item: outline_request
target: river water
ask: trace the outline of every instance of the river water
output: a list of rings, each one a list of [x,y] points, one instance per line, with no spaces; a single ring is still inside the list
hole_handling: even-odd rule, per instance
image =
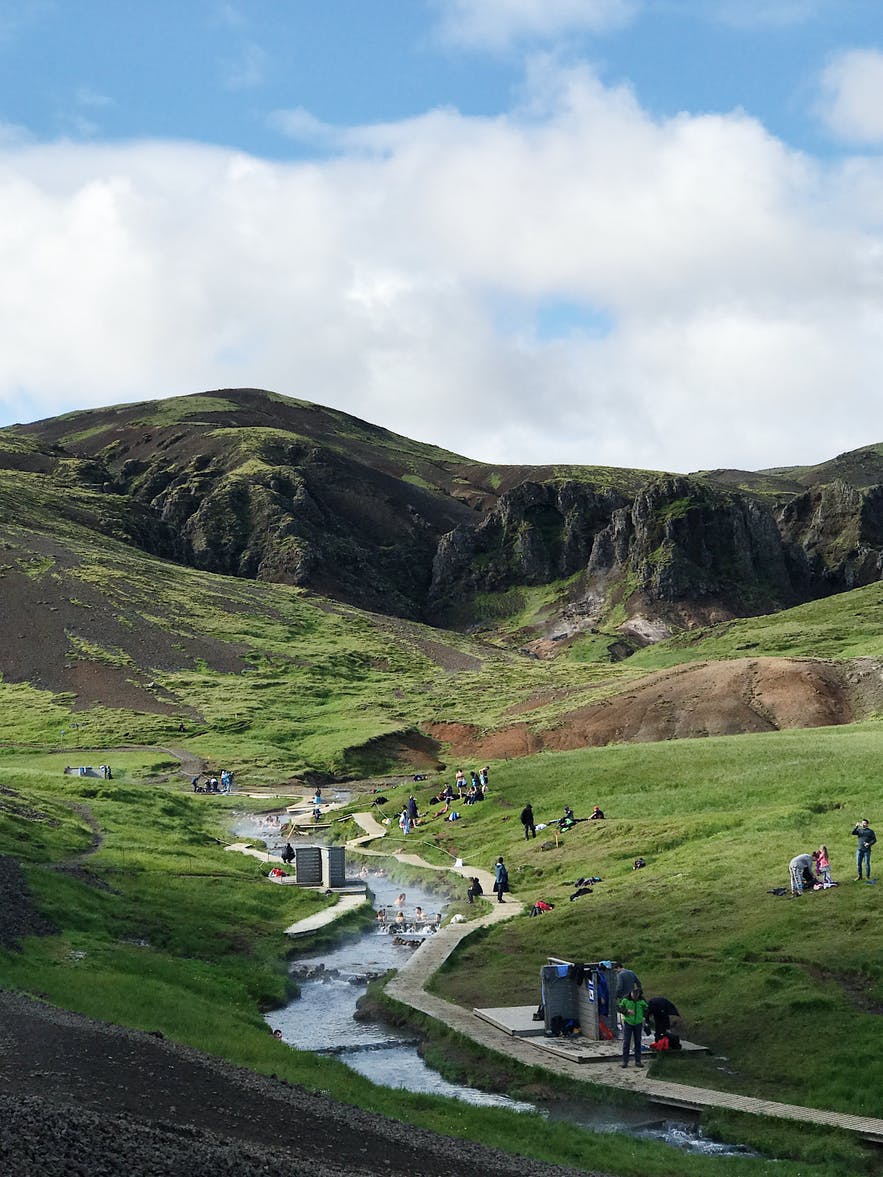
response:
[[[415,1034],[375,1021],[356,1021],[354,1016],[358,1000],[366,991],[369,980],[401,965],[415,949],[396,942],[396,936],[374,927],[314,956],[301,956],[290,966],[301,996],[265,1016],[271,1030],[280,1030],[284,1041],[297,1049],[335,1055],[350,1068],[378,1084],[404,1090],[448,1096],[477,1105],[499,1107],[521,1112],[537,1112],[551,1119],[564,1121],[597,1131],[622,1132],[643,1138],[656,1139],[683,1150],[706,1155],[753,1155],[749,1150],[711,1141],[691,1122],[665,1120],[653,1106],[618,1106],[587,1102],[526,1102],[447,1081],[421,1059]],[[414,910],[419,907],[429,916],[444,912],[441,900],[423,887],[398,883],[373,870],[366,881],[373,896],[374,908],[386,907],[392,920],[400,909],[405,912],[407,926],[417,927]],[[285,846],[274,818],[242,819],[235,826],[237,836],[262,838],[273,851]],[[395,901],[404,892],[406,901],[399,908]],[[305,972],[319,973],[304,979]]]

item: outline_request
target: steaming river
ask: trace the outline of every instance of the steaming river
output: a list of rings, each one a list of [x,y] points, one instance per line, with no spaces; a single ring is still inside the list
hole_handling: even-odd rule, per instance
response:
[[[301,994],[284,1007],[265,1015],[269,1028],[281,1031],[283,1040],[297,1049],[336,1055],[344,1064],[377,1084],[418,1092],[449,1096],[476,1105],[502,1107],[521,1112],[534,1112],[598,1131],[623,1132],[643,1138],[656,1139],[685,1150],[706,1155],[755,1155],[750,1150],[709,1141],[691,1122],[662,1120],[658,1109],[572,1102],[531,1103],[449,1082],[431,1068],[420,1058],[414,1033],[392,1028],[381,1022],[354,1020],[356,1005],[371,979],[401,965],[415,948],[395,943],[395,936],[372,928],[315,956],[300,957],[290,965]],[[444,912],[443,901],[422,887],[398,883],[372,871],[367,881],[375,908],[386,907],[394,917],[396,898],[403,890],[407,896],[403,909],[412,924],[416,906],[428,913]],[[281,850],[284,844],[277,827],[263,819],[240,820],[234,829],[237,836],[262,838],[273,851]],[[321,969],[320,976],[301,980],[303,972]]]

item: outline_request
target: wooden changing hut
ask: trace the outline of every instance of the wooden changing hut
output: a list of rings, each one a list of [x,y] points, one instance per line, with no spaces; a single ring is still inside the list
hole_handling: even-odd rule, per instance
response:
[[[605,962],[575,963],[550,956],[541,970],[541,994],[546,1036],[555,1037],[577,1026],[583,1039],[612,1041],[621,1037],[615,997],[616,987],[616,973]]]

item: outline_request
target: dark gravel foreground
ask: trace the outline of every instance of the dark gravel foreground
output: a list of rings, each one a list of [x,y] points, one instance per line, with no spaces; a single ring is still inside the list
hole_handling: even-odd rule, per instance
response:
[[[0,990],[0,1172],[6,1177],[30,1177],[39,1172],[76,1177],[168,1177],[179,1173],[194,1177],[229,1174],[244,1177],[377,1177],[397,1174],[454,1177],[584,1177],[586,1172],[548,1165],[404,1125],[271,1078],[260,1076],[147,1033],[124,1029],[59,1010],[23,996]]]
[[[0,1177],[31,1177],[42,1172],[57,1177],[293,1177],[553,1177],[587,1177],[586,1172],[552,1166],[402,1124],[275,1079],[250,1072],[154,1034],[126,1029],[63,1011],[29,997],[0,988]],[[14,950],[24,936],[51,934],[56,930],[36,912],[23,872],[15,858],[0,855],[0,946]]]

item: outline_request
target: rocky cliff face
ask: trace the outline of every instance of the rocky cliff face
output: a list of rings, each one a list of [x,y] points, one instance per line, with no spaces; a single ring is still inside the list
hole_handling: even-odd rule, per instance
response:
[[[544,484],[527,483],[501,497],[498,507],[475,526],[461,526],[441,540],[434,562],[429,606],[440,619],[454,613],[466,594],[499,592],[520,585],[539,585],[581,574],[568,603],[570,615],[581,597],[585,624],[597,619],[612,602],[629,600],[656,615],[683,613],[682,605],[730,615],[771,610],[797,601],[783,542],[771,510],[751,498],[714,488],[699,480],[672,476],[654,480],[632,498],[613,490],[600,490],[576,483]]]
[[[96,530],[110,531],[158,555],[211,571],[302,586],[368,609],[454,626],[520,617],[533,633],[550,640],[602,625],[636,642],[657,641],[669,628],[776,609],[883,577],[883,484],[883,447],[868,447],[819,466],[758,472],[729,470],[688,477],[579,467],[489,467],[380,429],[343,413],[257,390],[228,391],[91,411],[0,432],[0,467],[51,478],[91,495]],[[70,511],[84,510],[82,495],[72,497]]]
[[[782,508],[779,518],[780,531],[788,546],[793,578],[803,595],[811,597],[828,592],[843,591],[879,580],[883,574],[883,485],[860,489],[838,480],[830,484],[813,487],[793,499]]]
[[[416,618],[421,616],[429,584],[432,559],[441,536],[474,512],[464,504],[349,460],[319,446],[255,442],[246,454],[204,450],[185,461],[171,464],[168,454],[126,460],[119,466],[114,489],[148,506],[179,539],[179,558],[199,568],[237,576],[298,585],[371,609]]]

